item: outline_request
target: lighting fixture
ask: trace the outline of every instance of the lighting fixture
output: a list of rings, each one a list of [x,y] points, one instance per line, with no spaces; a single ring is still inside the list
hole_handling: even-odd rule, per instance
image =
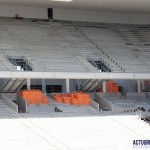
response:
[[[74,0],[50,0],[48,1],[59,2],[72,2]]]

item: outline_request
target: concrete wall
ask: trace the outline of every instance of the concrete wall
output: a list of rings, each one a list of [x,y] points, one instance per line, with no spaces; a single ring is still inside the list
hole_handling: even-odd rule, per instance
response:
[[[23,113],[27,113],[27,103],[21,96],[17,94],[17,99],[18,109],[20,113],[20,109]]]
[[[45,19],[49,18],[47,16],[47,8],[37,7],[30,7],[32,6],[28,7],[22,6],[4,5],[0,5],[0,16],[8,17],[12,17],[16,14],[18,14],[22,17],[27,18],[38,18]]]
[[[150,22],[150,14],[145,14],[123,13],[107,12],[89,11],[76,10],[64,9],[60,9],[54,8],[54,19],[66,20],[79,21],[96,22],[116,23],[120,23],[135,24],[149,24]]]
[[[15,101],[17,100],[17,94],[15,93],[5,93],[5,94],[10,100]]]
[[[115,80],[116,83],[118,83],[118,85],[122,87],[122,91],[123,93],[126,92],[136,92],[136,86],[137,80]]]
[[[100,109],[99,108],[99,104],[93,100],[91,98],[90,102],[90,106],[94,108],[95,110],[99,111]]]
[[[89,11],[76,10],[66,9],[53,8],[54,19],[66,20],[79,21],[97,22],[116,23],[120,23],[139,24],[149,24],[150,22],[150,14],[137,14],[131,13],[133,14],[123,13],[107,12]],[[16,14],[18,14],[23,17],[26,18],[37,18],[46,19],[48,18],[47,13],[47,8],[45,7],[40,7],[24,6],[6,5],[0,5],[0,16],[7,17],[12,17]]]
[[[17,113],[18,113],[18,105],[16,104],[4,94],[3,93],[0,95],[2,100],[10,107]]]
[[[94,101],[96,101],[99,105],[99,109],[105,110],[106,108],[110,111],[114,110],[113,109],[113,107],[112,103],[111,103],[105,99],[105,98],[100,95],[100,93],[95,93],[94,97]]]
[[[108,92],[104,92],[106,93],[101,92],[98,94],[102,97],[121,97],[122,96],[120,92],[114,92],[116,93]]]

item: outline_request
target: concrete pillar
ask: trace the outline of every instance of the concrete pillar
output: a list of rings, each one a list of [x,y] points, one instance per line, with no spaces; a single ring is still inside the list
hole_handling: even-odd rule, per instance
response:
[[[146,90],[145,89],[145,80],[142,80],[141,85],[142,83],[142,91]]]
[[[141,80],[137,80],[137,92],[141,92]]]
[[[81,86],[81,84],[79,79],[76,79],[75,82],[75,90],[79,90]]]
[[[103,84],[103,92],[106,92],[106,81],[104,81]]]
[[[46,93],[46,84],[45,79],[42,79],[42,92],[45,93]]]
[[[69,93],[70,91],[70,84],[69,79],[66,79],[66,92]]]
[[[30,90],[31,88],[31,82],[29,77],[27,80],[27,89]]]

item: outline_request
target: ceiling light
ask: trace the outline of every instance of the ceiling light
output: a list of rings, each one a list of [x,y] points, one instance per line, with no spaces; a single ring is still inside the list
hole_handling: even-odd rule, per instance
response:
[[[60,2],[70,2],[74,0],[50,0],[48,1]]]

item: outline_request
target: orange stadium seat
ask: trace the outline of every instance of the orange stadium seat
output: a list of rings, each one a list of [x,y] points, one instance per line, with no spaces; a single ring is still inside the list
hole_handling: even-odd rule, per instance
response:
[[[74,90],[74,92],[62,94],[55,94],[53,95],[53,99],[58,102],[62,102],[67,104],[78,105],[89,105],[90,103],[90,98],[89,94],[84,93],[81,91],[79,91],[75,92]]]

